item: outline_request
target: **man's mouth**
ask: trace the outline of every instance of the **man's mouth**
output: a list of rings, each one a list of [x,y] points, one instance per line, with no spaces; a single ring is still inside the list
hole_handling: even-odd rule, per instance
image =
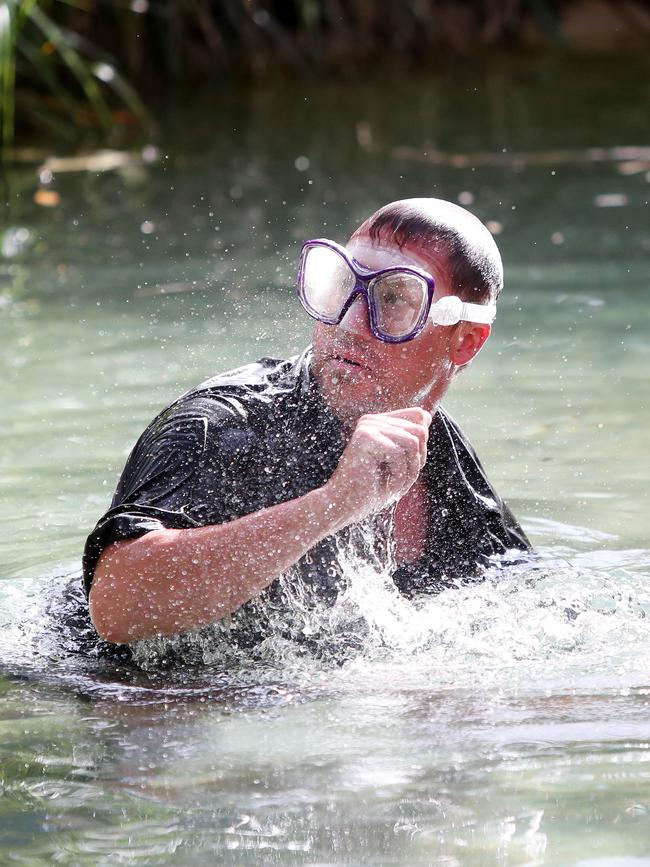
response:
[[[342,363],[349,366],[366,370],[370,369],[366,363],[356,358],[350,356],[346,354],[337,354],[332,356],[332,360]]]
[[[360,363],[341,355],[337,355],[333,357],[336,360],[352,366],[361,367]]]

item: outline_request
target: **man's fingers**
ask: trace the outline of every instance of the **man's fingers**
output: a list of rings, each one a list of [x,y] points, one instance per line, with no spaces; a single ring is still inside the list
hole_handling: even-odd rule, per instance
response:
[[[402,434],[408,435],[411,439],[403,441],[405,446],[409,441],[418,447],[420,468],[424,467],[427,455],[428,430],[421,425],[401,418],[387,418],[384,414],[374,416],[366,416],[363,422],[362,429],[381,433],[397,442]]]
[[[401,409],[379,414],[377,416],[382,416],[405,419],[419,424],[423,424],[429,427],[433,417],[430,412],[420,407],[407,407]]]
[[[416,481],[426,461],[428,429],[431,418],[430,414],[416,406],[387,414],[367,414],[360,418],[329,482],[334,496],[344,501],[351,514],[359,518],[384,507],[390,502],[403,496]]]
[[[406,434],[401,441],[396,441],[378,431],[373,434],[373,456],[377,459],[376,470],[379,474],[379,481],[383,496],[401,496],[416,480],[420,470],[418,454],[415,448],[415,439]]]
[[[426,461],[426,450],[429,431],[432,420],[432,414],[420,407],[407,407],[402,409],[385,413],[369,414],[362,416],[358,423],[369,423],[381,425],[396,425],[405,427],[420,439],[422,458]],[[415,426],[414,430],[411,425]]]

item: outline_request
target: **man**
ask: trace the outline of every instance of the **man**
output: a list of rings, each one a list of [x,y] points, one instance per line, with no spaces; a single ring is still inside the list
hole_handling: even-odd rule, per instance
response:
[[[101,638],[122,645],[154,635],[173,635],[221,620],[264,592],[271,596],[288,570],[317,599],[329,604],[338,594],[337,553],[350,528],[394,507],[392,530],[397,565],[392,580],[408,596],[475,579],[501,556],[530,548],[526,536],[487,480],[471,447],[439,403],[456,373],[472,361],[487,340],[503,280],[500,255],[489,231],[465,209],[437,199],[410,199],[386,205],[357,228],[346,248],[325,240],[305,243],[301,258],[298,288],[303,305],[316,320],[312,349],[289,361],[265,360],[214,378],[183,396],[154,419],[131,453],[111,506],[88,539],[83,565],[92,619]]]

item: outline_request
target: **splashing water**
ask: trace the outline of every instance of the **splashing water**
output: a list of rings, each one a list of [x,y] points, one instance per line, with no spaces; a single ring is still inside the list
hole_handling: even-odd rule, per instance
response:
[[[481,584],[447,590],[411,601],[400,594],[392,581],[393,561],[376,555],[373,526],[357,526],[348,544],[338,546],[338,566],[344,579],[334,604],[315,603],[308,589],[293,569],[281,577],[279,591],[271,600],[264,594],[229,619],[178,637],[149,639],[132,645],[134,672],[127,680],[137,682],[138,672],[155,676],[172,659],[175,673],[163,672],[170,683],[190,685],[200,673],[200,680],[270,683],[280,680],[304,686],[320,683],[323,677],[340,686],[398,679],[401,686],[470,687],[476,684],[497,688],[635,685],[645,679],[650,663],[646,621],[650,610],[650,551],[597,550],[579,553],[565,547],[545,547],[534,562],[490,569]],[[104,685],[116,670],[116,662],[85,653],[78,629],[60,630],[69,612],[51,601],[62,598],[71,575],[47,575],[38,581],[15,581],[8,585],[0,611],[0,661],[5,671],[50,678],[99,677]],[[256,641],[240,641],[241,635],[256,635]]]
[[[375,525],[357,525],[349,545],[338,544],[338,566],[343,576],[342,590],[333,606],[309,604],[309,594],[300,578],[292,570],[281,578],[282,589],[274,603],[262,598],[241,619],[266,620],[269,634],[256,648],[234,651],[227,634],[234,622],[221,624],[179,639],[160,639],[138,643],[133,657],[146,670],[172,644],[201,648],[201,662],[212,665],[264,663],[269,672],[307,676],[321,666],[356,670],[389,666],[413,682],[451,686],[471,686],[479,676],[483,686],[538,685],[613,678],[616,682],[645,675],[650,661],[646,618],[650,611],[650,574],[641,570],[650,565],[647,551],[595,551],[580,555],[565,548],[545,548],[537,561],[487,570],[482,584],[451,589],[412,601],[401,595],[392,581],[394,550],[383,560],[374,548]]]

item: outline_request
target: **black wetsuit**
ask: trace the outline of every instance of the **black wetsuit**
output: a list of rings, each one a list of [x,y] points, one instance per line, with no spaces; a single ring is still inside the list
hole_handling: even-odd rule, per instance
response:
[[[268,358],[216,377],[189,391],[160,413],[143,433],[129,457],[109,509],[88,538],[83,560],[84,584],[88,594],[97,560],[109,544],[163,528],[182,529],[222,523],[300,496],[324,484],[333,473],[345,446],[341,425],[326,408],[311,374],[309,349],[297,358],[282,360]],[[417,562],[395,569],[392,579],[406,596],[435,592],[455,584],[478,580],[486,567],[517,552],[530,550],[530,543],[515,518],[488,481],[472,447],[442,408],[435,414],[429,436],[428,455],[424,471],[428,525],[425,552]],[[339,588],[338,553],[350,538],[349,529],[318,543],[296,566],[311,601],[335,601]],[[375,518],[375,554],[388,556],[390,521]],[[244,644],[259,637],[249,622]],[[277,597],[278,580],[265,593],[267,598]]]
[[[264,359],[239,369],[219,375],[189,391],[160,413],[143,433],[129,457],[109,509],[87,539],[83,563],[85,589],[88,594],[98,557],[109,544],[163,528],[182,529],[222,523],[300,496],[329,480],[346,445],[341,426],[324,405],[311,374],[309,350],[290,360]],[[472,448],[456,424],[441,408],[435,415],[430,432],[427,461],[424,472],[429,523],[424,555],[416,562],[399,568],[393,574],[394,582],[404,595],[436,592],[451,585],[478,579],[486,567],[513,551],[530,551],[530,543],[516,520],[490,484]],[[324,540],[299,561],[297,568],[314,599],[335,600],[338,586],[336,545],[345,544],[346,531]],[[378,546],[388,544],[387,533],[378,532]],[[266,593],[273,594],[275,581]]]

